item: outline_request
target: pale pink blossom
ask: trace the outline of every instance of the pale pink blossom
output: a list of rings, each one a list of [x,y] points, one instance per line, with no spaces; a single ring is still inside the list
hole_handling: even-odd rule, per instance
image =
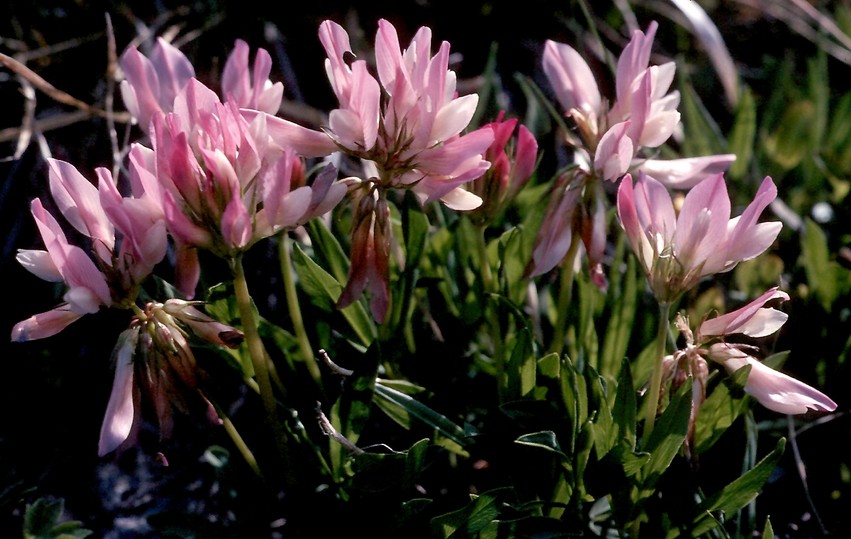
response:
[[[234,102],[222,103],[214,92],[193,78],[175,100],[174,111],[154,121],[155,176],[162,187],[162,207],[170,232],[182,244],[211,250],[221,256],[229,257],[246,250],[259,240],[300,224],[335,205],[346,194],[347,186],[325,181],[317,193],[303,183],[304,169],[300,159],[291,148],[281,146],[268,134],[266,114],[243,115]],[[322,192],[323,200],[316,200],[316,194]]]
[[[671,198],[663,185],[640,171],[638,181],[634,184],[630,174],[624,178],[618,191],[617,205],[620,222],[647,275],[651,288],[659,301],[669,303],[696,284],[702,277],[730,270],[741,261],[756,257],[770,246],[777,236],[782,225],[778,222],[757,223],[760,214],[776,196],[776,189],[770,178],[765,178],[753,200],[740,217],[730,218],[730,202],[723,176],[719,174],[708,177],[689,191],[677,216]]]
[[[483,156],[493,141],[493,130],[482,128],[467,134],[461,134],[472,119],[478,100],[478,95],[457,96],[455,73],[449,69],[449,43],[443,42],[435,55],[431,54],[431,29],[421,27],[407,48],[402,51],[395,28],[387,20],[380,20],[375,42],[376,78],[369,70],[365,60],[354,58],[348,35],[338,23],[326,21],[320,25],[319,36],[327,54],[326,72],[340,105],[330,113],[325,143],[312,131],[281,119],[270,121],[270,131],[280,141],[306,156],[326,155],[337,149],[372,163],[378,172],[377,180],[384,189],[411,189],[424,204],[438,199],[459,209],[472,209],[481,204],[480,198],[461,193],[463,184],[481,176],[490,166]]]
[[[559,177],[553,187],[553,193],[549,200],[543,219],[541,227],[536,237],[531,259],[528,264],[525,272],[528,277],[533,277],[548,272],[560,263],[568,252],[573,241],[574,217],[580,204],[585,185],[581,178],[574,182],[575,174],[566,174]],[[571,260],[567,262],[571,264],[575,261]]]
[[[544,72],[547,77],[559,103],[569,116],[573,117],[576,122],[582,126],[584,131],[594,136],[598,136],[600,120],[605,113],[603,102],[595,77],[590,67],[578,52],[568,45],[549,40],[545,44],[542,62]]]
[[[570,190],[581,186],[583,197],[568,197],[578,206],[566,216],[557,214],[557,208],[565,206],[568,200],[560,189],[550,201],[544,221],[537,235],[529,275],[545,273],[561,262],[575,234],[579,233],[584,241],[592,280],[605,289],[606,283],[601,263],[607,237],[606,212],[609,205],[602,188],[592,186],[593,182],[607,181],[616,182],[628,173],[637,173],[645,169],[658,173],[658,181],[676,187],[691,187],[710,174],[724,172],[735,156],[725,155],[667,161],[647,158],[645,148],[654,148],[666,143],[679,124],[679,92],[670,91],[676,64],[650,65],[650,55],[658,24],[652,22],[646,32],[634,31],[629,42],[618,58],[615,83],[615,98],[610,101],[602,96],[591,68],[576,50],[567,45],[550,41],[546,43],[542,60],[544,71],[559,103],[574,123],[572,133],[565,136],[573,151],[574,165],[583,172],[574,174],[577,179]],[[568,228],[559,228],[558,223],[562,223]],[[546,246],[559,246],[551,250]]]
[[[135,299],[141,284],[165,255],[167,245],[165,225],[154,204],[142,192],[140,197],[123,197],[118,193],[114,179],[106,169],[97,169],[99,180],[97,188],[66,161],[49,160],[51,191],[58,207],[68,221],[87,241],[91,255],[82,247],[69,243],[59,223],[44,207],[39,199],[33,200],[31,209],[46,250],[21,250],[18,255],[19,262],[35,275],[49,281],[66,283],[68,289],[64,296],[64,303],[51,311],[36,315],[15,325],[12,331],[12,340],[21,341],[48,337],[55,334],[83,315],[96,312],[102,307],[128,307]]]
[[[666,166],[666,161],[645,159],[642,149],[659,147],[669,139],[679,124],[680,114],[677,109],[681,97],[676,90],[670,91],[675,72],[675,62],[670,62],[660,65],[650,65],[650,58],[653,42],[658,25],[653,21],[645,32],[636,29],[618,58],[615,81],[615,97],[609,100],[602,96],[591,68],[577,51],[568,45],[549,41],[545,45],[542,64],[550,85],[566,114],[574,120],[579,140],[573,143],[580,156],[578,164],[594,162],[589,170],[604,180],[617,181],[624,173],[645,170],[667,186],[680,188],[689,187],[699,180],[698,173],[724,172],[735,157],[731,155],[708,156],[699,161],[673,162]]]
[[[754,397],[764,406],[776,412],[790,414],[802,414],[812,410],[823,412],[836,410],[836,404],[826,395],[802,382],[769,367],[754,357],[757,347],[720,340],[740,334],[753,339],[767,337],[778,332],[789,316],[774,307],[764,305],[775,300],[785,301],[789,299],[788,294],[775,287],[768,290],[756,299],[734,311],[705,320],[700,324],[694,340],[686,323],[677,324],[686,336],[688,350],[697,350],[702,360],[706,357],[722,365],[730,374],[746,366],[751,366],[745,385],[745,391]]]
[[[773,287],[750,303],[732,312],[712,318],[703,322],[698,329],[698,339],[701,340],[705,337],[717,337],[734,334],[742,334],[754,338],[765,337],[778,331],[788,318],[787,314],[772,307],[763,307],[767,302],[777,299],[788,301],[789,295],[777,287]]]
[[[714,342],[706,350],[706,355],[711,359],[722,364],[729,373],[749,365],[750,370],[744,389],[764,406],[776,412],[790,414],[803,414],[810,410],[824,412],[836,410],[836,404],[826,395],[802,382],[769,367],[753,357],[753,346],[723,342]],[[707,342],[713,338],[739,334],[754,338],[766,337],[777,332],[789,316],[773,307],[765,307],[766,303],[776,300],[788,301],[789,295],[775,287],[770,289],[753,301],[732,312],[703,321],[698,330],[698,339]]]

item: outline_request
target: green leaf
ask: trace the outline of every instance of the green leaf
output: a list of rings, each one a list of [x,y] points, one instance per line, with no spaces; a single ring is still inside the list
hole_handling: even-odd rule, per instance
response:
[[[636,393],[628,360],[624,357],[620,377],[617,383],[616,397],[612,410],[615,432],[615,438],[624,442],[630,450],[634,450],[636,443],[636,426],[637,404]]]
[[[703,103],[691,84],[687,79],[686,71],[682,70],[677,72],[681,98],[680,110],[685,133],[683,140],[683,154],[693,156],[700,156],[724,153],[726,146],[724,138],[718,125]]]
[[[648,496],[654,492],[655,484],[669,466],[673,459],[682,447],[687,435],[691,408],[691,382],[689,379],[676,393],[658,420],[647,441],[644,451],[650,454],[650,458],[642,469],[641,478],[641,489],[639,493],[639,500]]]
[[[76,521],[59,522],[64,508],[64,499],[51,500],[46,498],[39,498],[32,504],[27,505],[24,516],[23,531],[23,539],[81,539],[93,534],[90,530],[83,528],[80,522]]]
[[[829,250],[825,233],[813,220],[805,218],[805,231],[801,236],[801,255],[799,262],[804,267],[809,285],[815,293],[825,311],[830,312],[832,304],[837,298],[839,291],[837,274],[840,268],[837,263],[830,260]]]
[[[623,274],[621,281],[619,264],[613,262],[612,273],[618,272],[619,278],[610,277],[610,287],[608,296],[611,300],[610,313],[600,357],[599,372],[608,379],[614,379],[618,377],[618,371],[622,366],[626,351],[633,328],[639,295],[639,277],[636,265],[636,256],[626,256],[626,270]],[[618,248],[622,254],[625,250],[624,235],[621,233]]]
[[[347,269],[349,265],[349,260],[337,239],[331,232],[321,219],[312,219],[305,226],[311,239],[314,252],[320,262],[322,267],[327,268],[332,276],[339,282],[344,282],[347,277]]]
[[[519,444],[534,447],[538,447],[555,453],[565,459],[569,458],[562,451],[556,435],[553,431],[540,431],[523,435],[517,438],[514,442]]]
[[[525,266],[531,255],[531,242],[521,227],[514,227],[502,234],[498,241],[497,248],[500,281],[505,294],[513,303],[522,304],[526,295],[528,279],[524,278]]]
[[[301,286],[314,305],[327,312],[336,312],[336,303],[344,287],[336,279],[305,254],[298,244],[294,244],[293,262],[300,279]],[[363,345],[368,346],[373,340],[377,333],[374,322],[363,306],[361,302],[356,302],[340,311]]]
[[[810,57],[807,62],[808,72],[808,94],[814,105],[815,112],[813,121],[809,128],[809,136],[812,148],[818,148],[822,146],[824,137],[828,124],[829,106],[831,87],[829,81],[827,56],[824,49],[820,47],[815,55]]]
[[[757,118],[756,105],[750,88],[744,86],[740,95],[740,99],[736,107],[734,124],[728,138],[730,152],[736,154],[736,159],[729,169],[730,176],[735,179],[743,178],[747,172],[753,155],[757,126]]]
[[[747,408],[745,395],[742,389],[750,371],[751,365],[747,365],[734,373],[724,382],[718,384],[702,404],[695,423],[694,438],[695,453],[700,454],[706,452]],[[731,392],[731,387],[738,390]]]
[[[351,463],[354,474],[352,481],[352,490],[373,495],[377,493],[385,493],[389,491],[401,497],[404,492],[412,491],[416,482],[425,466],[425,454],[429,444],[427,439],[421,439],[407,450],[399,452],[382,453],[367,451],[356,456]]]
[[[531,332],[528,329],[524,328],[519,331],[507,365],[508,383],[508,394],[512,395],[527,396],[535,387],[537,361],[534,354],[533,345]]]
[[[716,526],[717,520],[707,518],[711,512],[717,511],[726,514],[731,514],[742,508],[756,498],[763,486],[770,477],[785,450],[786,438],[780,438],[774,450],[765,457],[749,471],[729,484],[714,495],[709,497],[700,504],[701,515],[696,518],[693,535],[697,536],[707,532]]]
[[[475,538],[500,515],[500,511],[505,499],[510,494],[510,489],[503,488],[486,492],[474,497],[468,505],[461,509],[435,517],[431,520],[432,536],[437,538],[450,539]]]
[[[797,166],[808,152],[811,147],[809,127],[816,121],[816,109],[813,103],[807,100],[800,100],[792,103],[786,107],[778,128],[767,136],[762,137],[763,148],[768,156],[778,165],[784,169],[788,170]]]
[[[561,363],[559,355],[556,353],[550,353],[539,359],[538,362],[537,371],[541,376],[557,380],[560,378],[560,373]]]
[[[775,535],[769,517],[766,517],[766,519],[762,534],[762,539],[774,539]]]
[[[413,192],[409,191],[406,194],[406,198],[402,213],[403,235],[405,242],[406,253],[405,258],[406,267],[417,267],[424,252],[429,229],[429,222],[428,218],[422,209]]]
[[[396,422],[406,428],[411,428],[412,419],[416,419],[431,427],[463,448],[467,443],[467,438],[463,429],[448,418],[410,396],[390,387],[379,381],[375,386],[374,400],[377,406]]]

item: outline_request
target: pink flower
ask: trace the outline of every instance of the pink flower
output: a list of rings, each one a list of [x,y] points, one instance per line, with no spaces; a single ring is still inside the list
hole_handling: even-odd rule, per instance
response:
[[[161,438],[169,438],[173,427],[173,408],[188,413],[193,407],[204,410],[207,418],[213,425],[221,423],[213,406],[199,388],[197,366],[188,338],[192,334],[212,344],[236,347],[242,342],[242,332],[218,322],[196,309],[192,303],[179,300],[169,300],[165,303],[148,303],[142,313],[133,319],[131,326],[120,335],[114,352],[115,372],[113,385],[101,429],[98,451],[100,457],[134,443],[142,420],[143,398],[148,400],[156,414]]]
[[[593,155],[593,167],[588,170],[604,180],[615,181],[629,171],[644,170],[670,187],[690,187],[702,178],[698,173],[723,172],[736,157],[730,154],[704,157],[699,161],[673,161],[646,160],[641,156],[643,148],[654,148],[663,144],[670,138],[679,123],[680,115],[677,109],[680,100],[678,91],[669,91],[674,78],[675,66],[673,61],[660,65],[650,65],[650,54],[658,24],[652,22],[645,33],[637,29],[618,58],[615,83],[616,93],[615,99],[608,101],[602,97],[590,67],[576,50],[565,44],[547,41],[543,56],[543,69],[561,106],[576,124],[579,139],[574,144],[581,155],[580,166],[587,166]]]
[[[215,93],[193,78],[175,100],[174,111],[154,121],[155,176],[162,186],[162,204],[169,230],[181,244],[208,249],[225,258],[246,250],[253,244],[282,230],[295,227],[315,215],[317,210],[326,211],[342,199],[348,189],[342,184],[322,184],[323,200],[316,200],[312,188],[302,185],[303,167],[295,152],[276,143],[268,133],[266,114],[254,114],[248,121],[233,102],[221,103]]]
[[[778,331],[788,318],[788,315],[772,307],[762,307],[768,302],[775,299],[789,300],[788,294],[774,286],[752,302],[732,312],[704,321],[698,328],[698,340],[703,340],[704,337],[719,337],[734,334],[741,334],[756,338],[768,336]]]
[[[167,246],[165,228],[161,215],[143,192],[139,198],[121,196],[110,173],[105,169],[98,169],[99,183],[97,189],[69,163],[50,159],[49,163],[51,191],[58,207],[71,225],[91,242],[92,257],[81,247],[69,243],[59,223],[43,206],[39,198],[32,201],[32,213],[47,250],[20,250],[18,260],[25,268],[45,280],[65,283],[68,287],[63,304],[51,311],[36,315],[15,325],[12,331],[12,341],[24,341],[52,336],[80,317],[114,305],[126,307],[132,304],[142,283],[165,254]]]
[[[544,71],[552,87],[561,106],[581,127],[585,133],[595,136],[599,133],[599,124],[605,112],[602,107],[603,99],[601,95],[594,75],[589,66],[578,52],[568,45],[548,40],[545,45],[542,63]]]
[[[283,144],[290,145],[304,156],[326,155],[337,149],[372,163],[378,172],[378,180],[383,188],[412,189],[423,204],[438,199],[454,209],[472,209],[481,204],[480,198],[463,193],[462,185],[481,176],[490,166],[483,156],[493,141],[493,129],[483,128],[465,135],[461,134],[473,117],[478,99],[477,95],[457,96],[455,74],[449,68],[449,43],[443,42],[435,55],[431,56],[431,30],[426,27],[420,28],[407,48],[401,49],[395,28],[387,20],[380,20],[375,43],[377,79],[369,72],[365,60],[354,59],[346,30],[336,23],[327,20],[320,25],[319,35],[327,54],[326,73],[341,106],[330,113],[325,143],[317,138],[316,133],[283,120],[272,120],[270,129]]]
[[[628,174],[619,186],[617,203],[619,219],[624,230],[649,279],[651,288],[660,302],[670,303],[705,276],[728,271],[741,261],[751,259],[766,250],[773,242],[782,227],[780,222],[756,223],[762,211],[776,196],[776,189],[770,178],[765,178],[754,199],[741,216],[730,219],[730,202],[723,177],[719,174],[709,177],[690,190],[677,216],[671,198],[664,186],[654,179],[640,172],[636,185]]]
[[[195,76],[194,68],[182,52],[161,38],[158,38],[148,58],[135,47],[129,47],[122,55],[120,63],[126,79],[121,83],[121,90],[125,105],[146,133],[150,130],[150,123],[155,116],[161,116],[174,110],[174,100]],[[242,40],[236,40],[233,50],[228,57],[222,73],[222,93],[225,102],[232,101],[240,108],[252,109],[271,114],[277,113],[283,98],[283,86],[281,82],[274,83],[269,79],[272,63],[269,53],[260,47],[255,54],[253,70],[249,68],[249,45]]]
[[[499,216],[532,176],[537,160],[538,145],[533,135],[524,125],[517,126],[517,118],[503,120],[503,114],[501,111],[497,120],[484,126],[493,130],[495,139],[484,156],[491,163],[491,167],[485,174],[468,185],[470,192],[481,197],[483,204],[471,212],[471,217],[482,222],[488,222]],[[512,139],[516,127],[516,137]]]
[[[755,348],[747,345],[723,342],[716,342],[701,350],[705,355],[724,366],[729,374],[749,365],[751,369],[745,384],[745,391],[754,397],[764,406],[779,413],[800,414],[813,410],[825,412],[836,410],[836,404],[830,398],[808,385],[763,364],[752,355]],[[778,331],[788,318],[786,314],[772,307],[764,307],[766,303],[775,299],[789,300],[788,294],[774,287],[746,305],[734,311],[705,321],[699,327],[696,339],[704,346],[714,338],[739,334],[754,338],[766,337]]]
[[[564,260],[574,241],[574,237],[583,242],[591,279],[600,289],[607,288],[607,281],[601,263],[606,244],[606,214],[605,195],[602,182],[596,181],[581,169],[577,168],[559,177],[555,185],[533,246],[532,258],[527,265],[525,273],[530,277],[541,275],[553,269]],[[576,259],[565,261],[570,264],[578,263]]]

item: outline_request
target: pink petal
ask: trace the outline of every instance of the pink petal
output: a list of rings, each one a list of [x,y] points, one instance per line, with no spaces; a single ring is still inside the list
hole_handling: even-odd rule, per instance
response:
[[[308,158],[328,156],[338,150],[333,140],[324,133],[318,131],[314,131],[289,121],[273,116],[267,116],[267,123],[268,134],[278,145],[291,148],[304,157]],[[241,113],[250,123],[256,115],[264,113],[242,108]]]
[[[80,174],[74,166],[67,162],[54,159],[48,159],[51,192],[56,203],[63,215],[74,228],[95,240],[95,244],[100,243],[111,251],[114,245],[114,230],[112,224],[104,212],[99,199],[98,191],[92,183]]]
[[[827,396],[814,388],[781,372],[777,371],[750,357],[746,357],[743,364],[741,361],[729,361],[729,367],[726,363],[727,371],[736,370],[745,364],[752,365],[745,387],[745,391],[754,397],[765,407],[779,413],[788,414],[804,414],[811,410],[822,412],[834,411],[838,405]]]
[[[135,409],[133,397],[134,376],[133,361],[138,338],[139,328],[133,328],[122,333],[117,344],[114,381],[101,429],[97,455],[103,456],[118,448],[130,436],[134,423]]]
[[[12,342],[22,342],[50,337],[60,332],[66,327],[83,316],[83,314],[71,310],[66,303],[52,310],[38,314],[16,324],[13,328],[11,334],[11,338]]]
[[[592,117],[596,119],[601,107],[601,96],[596,82],[596,78],[588,65],[578,52],[568,45],[548,40],[545,45],[543,57],[543,69],[554,91],[559,102],[566,112],[574,108],[580,111],[587,117]]]
[[[16,259],[23,267],[35,275],[44,280],[52,282],[63,282],[63,278],[47,251],[19,249]]]
[[[640,167],[644,172],[653,177],[671,189],[689,189],[708,176],[724,172],[736,158],[735,154],[716,155],[679,159],[666,160],[648,159],[641,162]]]
[[[748,304],[734,311],[703,322],[697,332],[702,336],[720,336],[740,333],[754,337],[762,337],[774,333],[785,321],[788,316],[776,310],[763,308],[764,304],[773,299],[789,300],[788,294],[775,287],[770,289]]]

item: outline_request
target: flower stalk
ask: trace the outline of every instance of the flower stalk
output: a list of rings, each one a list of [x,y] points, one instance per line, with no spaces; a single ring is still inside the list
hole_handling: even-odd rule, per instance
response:
[[[296,289],[290,244],[290,239],[287,234],[282,234],[278,243],[280,264],[288,310],[291,319],[303,362],[317,386],[322,387],[321,373],[305,328]]]
[[[268,362],[268,355],[262,342],[258,327],[258,321],[254,311],[248,287],[241,255],[237,255],[229,260],[234,279],[234,292],[242,323],[246,343],[266,415],[267,422],[272,431],[282,464],[286,464],[288,452],[286,447],[287,437],[283,426],[279,420],[276,407],[277,403],[273,390]]]

